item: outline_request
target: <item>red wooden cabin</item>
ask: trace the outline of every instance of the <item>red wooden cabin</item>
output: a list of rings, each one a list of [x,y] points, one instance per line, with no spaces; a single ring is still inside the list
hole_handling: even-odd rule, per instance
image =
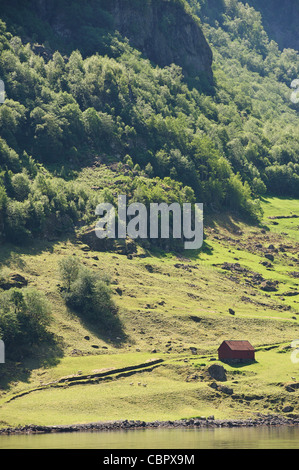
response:
[[[218,354],[219,360],[224,361],[242,362],[251,361],[255,361],[255,350],[253,346],[247,341],[223,341],[223,342],[218,349]]]

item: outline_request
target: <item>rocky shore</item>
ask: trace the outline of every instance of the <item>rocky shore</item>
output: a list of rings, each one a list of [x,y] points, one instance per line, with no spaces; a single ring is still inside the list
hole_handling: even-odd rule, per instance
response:
[[[82,432],[113,431],[151,429],[176,429],[183,428],[190,429],[246,427],[275,426],[299,426],[299,415],[277,416],[279,415],[263,415],[259,414],[255,417],[244,420],[231,419],[229,420],[216,420],[213,416],[206,418],[199,418],[170,421],[158,421],[150,422],[122,420],[123,421],[98,422],[86,424],[49,426],[32,425],[28,425],[15,428],[4,428],[0,429],[0,435],[27,434],[40,434],[59,433]]]

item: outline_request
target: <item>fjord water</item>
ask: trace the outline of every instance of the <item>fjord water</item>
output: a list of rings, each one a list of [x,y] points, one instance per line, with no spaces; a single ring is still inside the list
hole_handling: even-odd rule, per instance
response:
[[[260,427],[261,428],[206,429],[194,430],[170,429],[124,431],[64,433],[41,435],[24,435],[0,436],[0,449],[190,449],[299,449],[299,428],[293,427],[278,427],[274,428]]]

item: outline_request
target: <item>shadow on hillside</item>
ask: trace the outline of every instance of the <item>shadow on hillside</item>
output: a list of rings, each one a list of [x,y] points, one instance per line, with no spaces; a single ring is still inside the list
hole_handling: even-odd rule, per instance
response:
[[[221,362],[224,364],[229,366],[235,369],[241,369],[248,366],[255,364],[259,363],[257,362],[259,361],[255,360],[240,362],[236,362],[227,360],[227,361],[222,360]]]
[[[17,382],[28,383],[30,382],[31,376],[33,371],[42,368],[47,369],[56,366],[60,361],[64,354],[63,351],[63,346],[60,338],[49,332],[48,335],[45,339],[45,342],[31,349],[30,357],[20,352],[12,353],[14,352],[8,351],[8,352],[5,364],[0,365],[1,376],[0,379],[0,390],[9,390],[12,385],[16,385]]]
[[[205,254],[209,256],[212,256],[214,252],[213,247],[206,241],[204,241],[202,247],[198,250],[185,250],[184,254],[183,255],[177,254],[177,257],[180,258],[180,256],[188,260],[192,261],[196,261],[200,260],[200,256],[201,254]]]
[[[266,204],[270,204],[270,202],[269,198],[267,198],[261,197],[260,199],[262,203]]]
[[[239,217],[234,218],[232,214],[227,213],[223,213],[225,214],[217,214],[212,216],[208,216],[206,219],[206,226],[210,228],[210,229],[217,228],[218,226],[224,229],[233,234],[237,234],[240,230],[239,223],[244,222],[248,225],[252,225],[255,226],[256,224],[251,223],[247,220],[244,220]]]
[[[21,270],[25,268],[26,264],[22,257],[23,255],[30,256],[34,256],[39,255],[43,253],[54,253],[54,248],[57,242],[62,243],[66,243],[69,241],[74,241],[75,237],[72,233],[64,236],[58,236],[51,240],[37,239],[31,240],[21,245],[17,245],[9,243],[1,244],[0,247],[0,267],[2,263],[3,264],[9,263],[17,268]]]
[[[128,341],[128,337],[125,333],[123,324],[118,315],[118,312],[115,308],[115,311],[107,313],[105,316],[100,318],[97,322],[86,318],[82,315],[68,307],[69,314],[74,317],[79,319],[84,329],[88,331],[93,335],[103,342],[116,348],[120,348]],[[91,348],[98,349],[101,347],[99,346],[90,344]]]

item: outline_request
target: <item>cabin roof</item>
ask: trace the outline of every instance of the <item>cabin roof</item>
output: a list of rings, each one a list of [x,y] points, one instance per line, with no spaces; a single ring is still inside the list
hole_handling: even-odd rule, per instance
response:
[[[250,350],[253,351],[255,350],[253,346],[248,342],[250,341],[243,340],[238,341],[234,341],[230,340],[232,341],[223,341],[222,345],[220,347],[224,344],[226,344],[231,350],[238,351]]]

